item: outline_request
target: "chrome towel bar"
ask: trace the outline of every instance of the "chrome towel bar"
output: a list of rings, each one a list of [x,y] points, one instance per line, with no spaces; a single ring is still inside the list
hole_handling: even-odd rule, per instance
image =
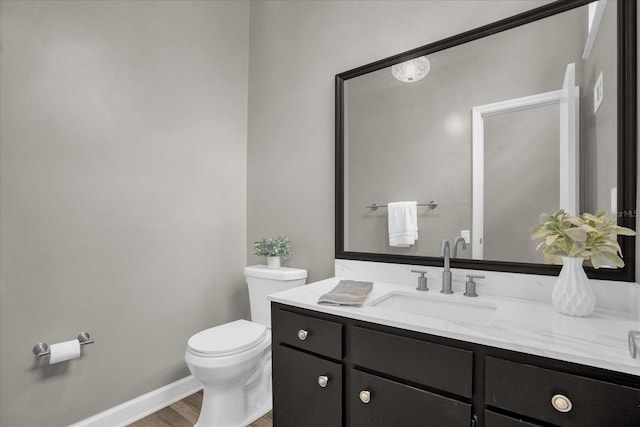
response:
[[[426,206],[430,208],[428,209],[435,209],[438,205],[439,204],[435,201],[432,201],[428,202],[421,202],[417,203],[417,206]],[[366,207],[372,210],[376,210],[379,208],[385,208],[389,206],[387,204],[383,204],[381,205],[376,203],[372,203],[374,204],[368,205]]]

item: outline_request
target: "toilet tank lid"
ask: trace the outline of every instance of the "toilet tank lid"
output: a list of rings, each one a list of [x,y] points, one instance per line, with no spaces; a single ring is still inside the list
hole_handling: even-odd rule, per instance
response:
[[[248,277],[252,277],[276,280],[281,280],[286,281],[303,279],[307,278],[307,271],[303,269],[284,267],[273,269],[269,268],[265,265],[246,266],[244,270],[244,275]]]

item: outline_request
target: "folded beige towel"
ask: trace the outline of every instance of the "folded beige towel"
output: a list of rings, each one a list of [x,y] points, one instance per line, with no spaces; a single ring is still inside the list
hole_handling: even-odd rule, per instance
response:
[[[370,282],[348,280],[340,280],[340,282],[329,292],[321,296],[318,301],[319,304],[338,305],[361,306],[367,296],[372,289],[374,283]]]

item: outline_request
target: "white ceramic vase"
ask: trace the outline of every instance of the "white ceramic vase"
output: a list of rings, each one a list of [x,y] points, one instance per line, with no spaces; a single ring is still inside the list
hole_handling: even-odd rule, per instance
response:
[[[273,269],[279,269],[281,266],[281,261],[280,256],[267,256],[267,264],[268,268]]]
[[[595,305],[595,296],[585,272],[583,268],[583,258],[567,257],[562,257],[563,266],[554,286],[552,294],[552,303],[557,312],[568,315],[583,317],[588,316],[593,312]]]

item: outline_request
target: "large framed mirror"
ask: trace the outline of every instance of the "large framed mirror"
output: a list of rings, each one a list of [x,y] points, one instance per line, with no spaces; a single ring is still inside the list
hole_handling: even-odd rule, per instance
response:
[[[636,0],[560,0],[500,21],[336,75],[336,258],[421,265],[442,265],[440,242],[448,239],[456,248],[451,267],[549,275],[558,274],[560,266],[546,265],[529,236],[541,213],[552,213],[562,208],[571,213],[593,212],[602,209],[617,217],[619,225],[636,229],[637,87]],[[387,212],[388,202],[417,201],[418,239],[411,245],[390,246]],[[635,237],[619,237],[625,261],[625,268],[586,268],[589,277],[611,280],[635,281]]]

